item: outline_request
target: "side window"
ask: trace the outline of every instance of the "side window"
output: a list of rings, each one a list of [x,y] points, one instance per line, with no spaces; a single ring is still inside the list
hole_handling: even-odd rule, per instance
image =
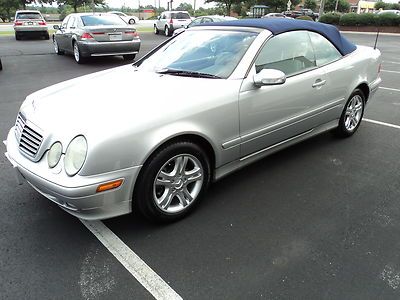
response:
[[[275,69],[280,70],[289,76],[304,72],[311,69],[315,69],[316,65],[315,55],[308,32],[304,31],[297,31],[293,32],[286,32],[273,37],[265,44],[256,60],[255,66],[257,74],[263,69]]]
[[[204,19],[203,17],[202,23],[208,23],[213,22],[211,18],[209,18],[205,17]]]
[[[194,20],[193,20],[191,24],[191,26],[194,26],[200,24],[202,22],[203,18],[198,18]]]
[[[72,27],[75,22],[75,17],[70,17],[70,19],[68,21],[67,25],[67,29],[70,29],[71,25]]]
[[[70,18],[70,16],[67,16],[63,21],[61,25],[63,28],[66,28],[68,22]]]
[[[316,58],[316,61],[318,66],[322,66],[328,64],[341,58],[342,56],[338,50],[333,46],[333,44],[324,37],[318,33],[310,32],[310,36],[311,40],[314,50]]]

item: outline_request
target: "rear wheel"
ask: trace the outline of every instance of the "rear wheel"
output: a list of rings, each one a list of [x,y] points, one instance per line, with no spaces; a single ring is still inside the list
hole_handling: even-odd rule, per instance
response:
[[[365,98],[364,94],[360,89],[354,90],[346,104],[339,121],[339,125],[336,129],[335,133],[340,137],[348,137],[354,134],[357,130],[361,123],[364,111],[365,105]]]
[[[159,30],[157,28],[155,24],[154,27],[154,32],[155,34],[159,34]]]
[[[21,39],[21,35],[17,32],[15,32],[15,38],[16,40],[20,40]]]
[[[44,36],[45,40],[49,40],[50,38],[49,33],[48,32],[44,34]]]
[[[170,144],[162,148],[155,153],[144,166],[136,185],[133,202],[143,215],[153,221],[164,222],[169,222],[178,220],[188,214],[195,206],[208,187],[210,179],[210,164],[207,156],[200,146],[188,141],[183,141]]]
[[[165,36],[168,36],[166,37],[171,36],[172,33],[168,26],[166,26],[165,29]]]
[[[1,59],[0,60],[0,70],[2,70],[3,69]]]
[[[74,42],[73,45],[73,52],[75,60],[78,64],[83,64],[86,60],[82,55],[80,49],[78,45],[78,43]]]
[[[135,54],[131,54],[127,55],[123,55],[124,60],[134,60],[135,58]]]
[[[54,36],[53,39],[53,44],[55,52],[57,55],[61,55],[64,54],[64,51],[60,50],[57,42]]]
[[[132,25],[136,23],[135,19],[131,18],[131,20],[130,18],[128,22],[131,26]]]

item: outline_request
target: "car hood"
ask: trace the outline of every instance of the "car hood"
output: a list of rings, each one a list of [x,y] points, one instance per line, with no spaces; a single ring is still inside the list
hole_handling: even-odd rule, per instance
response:
[[[220,99],[226,98],[227,91],[234,93],[234,85],[238,88],[240,84],[232,85],[234,80],[195,78],[167,75],[141,71],[130,65],[124,66],[91,74],[54,85],[36,92],[28,96],[21,108],[21,112],[46,135],[57,135],[58,140],[62,135],[67,139],[76,134],[110,136],[116,132],[121,133],[125,128],[132,131],[132,127],[139,131],[161,123],[169,122],[209,109]],[[221,85],[227,85],[226,89]]]

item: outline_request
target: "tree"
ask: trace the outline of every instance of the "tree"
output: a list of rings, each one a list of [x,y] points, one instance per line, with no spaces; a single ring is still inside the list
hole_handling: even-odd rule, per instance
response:
[[[105,0],[92,0],[94,1],[88,0],[59,0],[57,1],[58,5],[71,5],[73,8],[75,13],[78,12],[78,7],[83,6],[83,4],[84,4],[88,6],[95,5],[99,5],[103,6],[106,5],[104,1]],[[34,1],[32,0],[27,0],[30,1]],[[47,1],[51,1],[53,0],[49,0]]]
[[[230,16],[231,8],[233,4],[241,3],[240,2],[240,0],[206,0],[205,3],[215,2],[216,3],[225,7],[226,11],[226,15]]]
[[[179,5],[176,9],[177,10],[188,11],[190,15],[193,15],[193,8],[191,4],[184,2],[180,4]]]
[[[310,9],[314,11],[316,9],[317,5],[316,1],[314,0],[305,0],[304,4],[304,8]]]
[[[14,15],[16,10],[18,9],[20,4],[18,0],[0,0],[0,19],[4,20],[2,21],[4,22],[10,20],[13,15]]]
[[[376,2],[374,6],[376,10],[385,9],[386,9],[387,5],[386,3],[382,1],[377,1],[379,2]]]
[[[337,11],[342,12],[348,12],[350,9],[350,4],[345,0],[338,0],[338,8]],[[326,0],[325,7],[324,6],[325,11],[329,12],[330,11],[335,11],[336,2],[337,0]]]

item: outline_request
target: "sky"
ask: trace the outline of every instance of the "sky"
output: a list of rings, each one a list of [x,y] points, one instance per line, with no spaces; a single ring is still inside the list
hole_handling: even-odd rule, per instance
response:
[[[141,6],[151,5],[155,5],[158,7],[160,1],[160,6],[163,7],[167,8],[167,0],[109,0],[104,1],[111,7],[118,8],[124,6],[132,8],[138,8],[139,4],[139,1]],[[204,4],[204,0],[174,0],[173,3],[173,7],[177,7],[180,3],[185,2],[190,4],[194,7],[194,1],[196,1],[196,9],[200,7],[202,7],[207,8],[215,6],[212,4]]]

